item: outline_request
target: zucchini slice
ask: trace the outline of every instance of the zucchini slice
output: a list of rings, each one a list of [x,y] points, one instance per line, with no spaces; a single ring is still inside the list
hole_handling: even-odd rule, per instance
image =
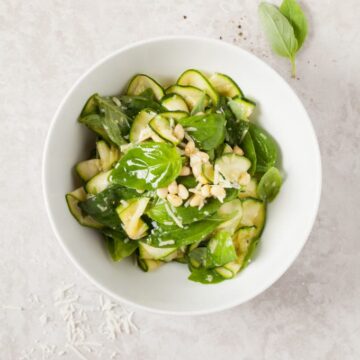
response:
[[[228,104],[231,110],[237,119],[238,120],[243,120],[248,121],[249,118],[252,114],[256,106],[256,104],[252,101],[242,97],[238,96],[235,97],[228,102]]]
[[[75,168],[76,171],[80,178],[86,182],[87,181],[96,175],[101,172],[102,168],[100,159],[89,159],[91,160],[82,161],[77,164]]]
[[[130,81],[127,90],[127,94],[130,95],[135,95],[133,96],[139,95],[145,91],[145,90],[150,89],[152,90],[157,100],[160,101],[161,99],[164,95],[164,90],[160,84],[156,81],[150,77],[144,74],[136,74]]]
[[[187,86],[192,86],[202,90],[211,98],[213,105],[217,105],[219,100],[219,96],[209,81],[200,71],[193,69],[186,70],[178,79],[177,82],[178,85]]]
[[[96,144],[97,151],[100,157],[101,165],[103,171],[107,171],[108,170],[112,167],[114,163],[118,161],[120,157],[120,153],[119,149],[115,146],[113,144],[110,148],[108,145],[104,140],[99,140]]]
[[[96,113],[98,109],[98,105],[96,100],[96,96],[99,94],[93,94],[86,102],[81,112],[80,117],[84,117],[91,114]]]
[[[94,220],[91,216],[84,214],[78,205],[79,202],[86,200],[86,193],[83,187],[81,187],[70,193],[66,194],[66,200],[69,210],[73,216],[81,225],[93,228],[101,229],[103,225]]]
[[[167,112],[161,113],[161,116],[166,117],[168,119],[172,119],[177,120],[188,117],[190,115],[186,112],[182,111],[169,111]]]
[[[226,279],[230,279],[233,278],[234,275],[232,271],[226,268],[224,267],[226,266],[221,266],[223,267],[219,267],[215,268],[215,271],[224,278]]]
[[[257,234],[257,230],[256,226],[246,226],[237,230],[237,231],[233,237],[233,241],[237,255],[236,263],[241,267],[245,266],[244,265],[244,261],[248,252],[250,246],[253,240],[256,238]]]
[[[243,94],[240,88],[233,79],[232,80],[229,76],[219,73],[214,73],[209,79],[210,82],[213,87],[220,95],[233,98],[233,97],[238,96],[242,97],[244,95]]]
[[[149,109],[142,109],[135,118],[131,127],[130,132],[129,139],[131,143],[138,143],[144,141],[148,139],[152,136],[153,133],[151,129],[148,125],[151,119],[152,119],[157,115],[153,110]]]
[[[169,111],[180,111],[189,112],[189,109],[183,97],[178,94],[167,94],[161,101],[161,105]]]
[[[108,171],[99,173],[90,179],[85,186],[86,192],[95,195],[101,192],[107,188],[110,184],[109,178],[111,171],[111,170]]]
[[[176,145],[179,143],[179,139],[174,135],[172,127],[170,125],[170,120],[160,115],[156,115],[149,123],[150,128],[159,136],[163,139],[172,143]]]
[[[140,258],[143,259],[163,260],[167,258],[170,255],[174,253],[177,255],[177,248],[159,248],[151,246],[143,242],[139,242],[139,250]]]
[[[243,215],[243,210],[241,201],[239,199],[235,199],[231,201],[224,204],[219,208],[218,213],[220,216],[223,215],[232,215],[231,219],[225,222],[220,224],[217,228],[217,230],[225,230],[229,231],[232,235],[235,232],[239,225]]]
[[[226,154],[223,155],[215,161],[215,165],[220,173],[224,176],[227,181],[233,182],[237,182],[241,174],[248,171],[251,166],[250,160],[243,156],[238,155],[234,154]]]
[[[183,97],[190,110],[192,110],[203,96],[204,92],[196,87],[190,86],[174,85],[165,90],[167,94],[172,94],[174,93],[179,95]],[[206,95],[205,104],[208,105],[209,99],[208,95]]]
[[[242,201],[242,205],[243,213],[241,220],[241,226],[255,226],[256,230],[254,236],[255,237],[259,237],[261,234],[265,224],[266,216],[266,210],[265,203],[257,199],[249,198]]]
[[[156,260],[148,259],[142,259],[138,258],[138,264],[141,269],[145,272],[153,271],[154,270],[158,268],[166,262]]]
[[[241,199],[250,198],[248,197],[257,198],[257,183],[256,179],[252,178],[251,179],[249,183],[249,184],[241,188],[240,192],[238,196]]]
[[[144,213],[150,198],[143,197],[130,200],[127,202],[118,206],[116,209],[118,215],[124,226],[124,230],[130,238],[135,240],[145,236],[148,229],[148,225],[140,218]]]

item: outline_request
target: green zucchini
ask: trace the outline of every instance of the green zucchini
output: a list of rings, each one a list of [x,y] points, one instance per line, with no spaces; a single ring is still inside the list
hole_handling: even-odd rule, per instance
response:
[[[103,140],[101,140],[96,143],[97,151],[99,155],[101,163],[102,170],[105,171],[109,170],[113,165],[114,163],[118,161],[120,157],[120,153],[119,148],[113,145],[109,147],[107,143]]]
[[[233,97],[238,96],[243,96],[243,94],[240,88],[233,79],[232,80],[229,76],[219,73],[215,73],[209,78],[210,82],[213,87],[220,95],[233,98]]]
[[[141,238],[145,236],[148,229],[148,225],[140,218],[144,213],[148,203],[150,199],[145,197],[141,198],[135,198],[123,203],[116,208],[118,215],[124,226],[124,230],[130,238],[135,240]]]
[[[161,86],[160,84],[150,77],[146,75],[142,74],[136,74],[130,81],[127,90],[127,95],[131,95],[136,96],[141,94],[148,89],[152,90],[157,100],[160,101],[161,99],[164,95],[164,90]]]
[[[138,264],[141,269],[145,272],[153,271],[154,270],[160,267],[161,265],[165,264],[165,262],[156,260],[148,259],[144,259],[138,258]]]
[[[189,109],[184,99],[181,95],[177,94],[167,94],[161,101],[161,105],[169,111],[180,111],[189,112]]]
[[[219,96],[209,81],[199,70],[190,69],[181,74],[177,82],[178,85],[187,86],[192,86],[199,89],[204,91],[211,99],[214,106],[216,106],[219,100]]]
[[[111,170],[108,171],[99,173],[93,177],[86,183],[85,188],[88,193],[95,195],[106,189],[110,184],[109,178],[111,171]]]
[[[252,178],[251,178],[250,182],[245,186],[241,187],[238,197],[241,199],[252,197],[252,198],[256,198],[257,196],[257,183],[256,179]]]
[[[66,194],[66,200],[69,210],[73,216],[81,225],[85,226],[99,229],[103,227],[103,225],[96,221],[89,215],[85,215],[82,211],[78,206],[79,202],[86,200],[86,193],[82,186],[74,191]]]
[[[251,165],[251,162],[246,157],[234,154],[227,154],[223,155],[215,161],[215,165],[220,173],[222,174],[227,181],[233,182],[237,182],[241,174],[247,172]]]
[[[89,159],[91,160],[82,161],[77,164],[75,168],[76,171],[80,178],[85,182],[89,180],[96,175],[101,172],[102,168],[100,159]]]
[[[243,214],[241,220],[241,227],[248,226],[255,226],[256,230],[254,236],[259,237],[263,230],[265,224],[266,216],[266,207],[264,202],[257,199],[250,198],[242,200],[242,206]]]
[[[177,252],[177,248],[159,248],[151,246],[143,242],[139,242],[139,255],[141,259],[145,259],[162,260],[166,259],[168,256],[175,253]]]
[[[228,103],[229,106],[231,110],[237,119],[238,120],[243,120],[248,121],[249,118],[252,114],[256,106],[256,104],[252,101],[247,99],[240,96],[236,96],[235,98],[231,99]]]
[[[130,132],[130,136],[129,138],[131,143],[138,143],[144,141],[148,139],[152,136],[153,132],[149,126],[148,125],[151,119],[153,119],[156,115],[156,114],[153,110],[149,109],[142,109],[135,118],[131,127]]]
[[[159,136],[163,139],[172,143],[176,145],[179,143],[179,139],[175,136],[172,128],[170,124],[170,120],[160,115],[156,115],[149,123],[149,125],[152,131],[153,131]]]
[[[161,113],[161,116],[166,117],[168,119],[180,120],[180,119],[188,117],[190,115],[186,112],[182,111],[167,111],[169,112],[165,112]]]
[[[204,91],[201,90],[195,87],[191,86],[174,85],[165,90],[167,94],[176,94],[181,95],[184,99],[190,110],[191,110],[198,104],[199,100],[203,97]],[[207,106],[209,102],[209,98],[207,94],[206,97],[205,102],[206,106]]]

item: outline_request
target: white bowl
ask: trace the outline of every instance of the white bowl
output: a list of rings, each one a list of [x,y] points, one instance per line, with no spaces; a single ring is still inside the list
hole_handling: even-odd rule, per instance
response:
[[[321,190],[321,163],[318,143],[310,120],[302,104],[290,86],[270,67],[253,55],[237,47],[220,41],[190,37],[167,37],[140,42],[117,51],[94,66],[82,76],[70,90],[60,105],[52,121],[45,146],[43,165],[43,184],[46,206],[53,229],[65,251],[77,267],[102,290],[123,302],[156,312],[172,314],[203,314],[222,310],[248,301],[268,288],[286,271],[297,256],[308,238],[317,213]],[[281,160],[285,178],[280,194],[269,206],[266,228],[263,234],[260,248],[254,261],[234,279],[215,285],[203,285],[187,280],[188,270],[186,265],[171,263],[152,273],[144,273],[128,259],[120,263],[113,263],[109,258],[99,235],[96,231],[80,226],[68,211],[64,195],[76,187],[72,171],[74,164],[88,156],[89,146],[94,139],[86,128],[76,121],[86,99],[95,92],[105,95],[117,94],[123,91],[130,77],[137,73],[146,73],[165,83],[173,81],[187,68],[197,68],[209,72],[220,72],[230,75],[241,87],[247,96],[256,100],[259,109],[257,119],[276,139],[281,149]]]

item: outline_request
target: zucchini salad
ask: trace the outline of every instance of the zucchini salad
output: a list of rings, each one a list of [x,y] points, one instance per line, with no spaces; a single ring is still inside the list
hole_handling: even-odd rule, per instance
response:
[[[130,256],[135,256],[139,266],[144,272],[152,271],[165,264],[173,261],[188,265],[190,280],[206,284],[218,283],[232,278],[249,264],[256,250],[266,220],[266,204],[274,199],[280,190],[282,178],[275,165],[278,157],[277,145],[268,133],[252,121],[256,104],[245,97],[239,86],[227,75],[216,73],[208,76],[197,70],[191,69],[181,74],[176,83],[165,89],[148,75],[138,74],[131,79],[124,95],[108,96],[92,95],[85,104],[78,120],[98,136],[89,160],[82,161],[74,167],[83,185],[65,196],[70,212],[81,225],[94,228],[101,233],[113,261],[119,261]]]

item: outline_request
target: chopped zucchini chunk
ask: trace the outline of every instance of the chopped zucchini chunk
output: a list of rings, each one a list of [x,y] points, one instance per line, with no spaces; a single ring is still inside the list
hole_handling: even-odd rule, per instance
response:
[[[175,136],[172,128],[170,124],[170,120],[160,115],[156,115],[149,123],[150,128],[159,136],[163,139],[172,143],[176,145],[177,144],[179,143],[179,139]]]
[[[102,168],[100,159],[89,159],[91,160],[82,161],[77,164],[75,168],[76,171],[80,178],[85,181],[85,182],[89,180],[100,172],[101,172]]]
[[[85,187],[86,191],[91,194],[95,195],[106,189],[110,184],[109,178],[111,171],[110,169],[109,171],[100,173],[91,178],[87,183]]]
[[[204,91],[201,90],[195,87],[191,86],[174,85],[165,90],[167,94],[177,94],[181,95],[184,99],[190,110],[191,110],[198,104],[199,100],[203,97]],[[207,105],[209,101],[209,98],[207,94],[206,96],[205,103],[207,107]]]

